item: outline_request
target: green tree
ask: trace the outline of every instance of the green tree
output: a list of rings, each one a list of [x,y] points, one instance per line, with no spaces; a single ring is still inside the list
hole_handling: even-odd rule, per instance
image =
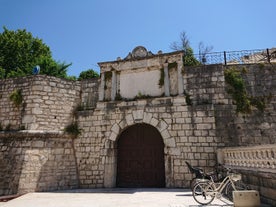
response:
[[[184,66],[195,66],[200,64],[200,63],[194,56],[193,50],[191,46],[190,47],[190,42],[187,36],[186,32],[182,32],[180,35],[180,42],[173,42],[170,46],[171,49],[177,51],[183,50],[184,51],[183,62]]]
[[[98,78],[99,76],[99,74],[95,71],[93,69],[89,69],[85,71],[82,71],[79,76],[78,80],[90,79],[91,78]]]
[[[50,49],[42,40],[38,38],[34,38],[31,33],[26,31],[25,29],[21,30],[12,31],[4,27],[4,31],[0,35],[0,78],[20,77],[32,74],[33,68],[37,65],[39,65],[41,70],[40,73],[63,78],[67,78],[67,69],[71,64],[60,63],[55,61],[52,57]]]

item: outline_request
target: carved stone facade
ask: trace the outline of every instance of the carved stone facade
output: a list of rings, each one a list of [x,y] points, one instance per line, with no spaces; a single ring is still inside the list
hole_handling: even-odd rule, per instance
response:
[[[147,51],[144,47],[138,46],[124,60],[120,60],[109,62],[105,62],[99,63],[101,70],[101,81],[99,95],[99,100],[103,101],[123,99],[133,99],[138,96],[142,96],[159,97],[164,95],[166,96],[183,94],[184,90],[183,85],[183,66],[182,59],[183,51],[164,54],[160,53],[156,55]],[[169,74],[169,69],[174,73]]]

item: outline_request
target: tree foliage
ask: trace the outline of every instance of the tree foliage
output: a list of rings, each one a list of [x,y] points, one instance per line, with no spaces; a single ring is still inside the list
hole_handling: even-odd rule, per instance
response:
[[[79,76],[78,80],[90,79],[91,78],[98,78],[99,76],[99,74],[95,71],[93,69],[89,69],[85,71],[82,71]]]
[[[72,64],[61,63],[54,60],[51,53],[50,49],[42,40],[38,38],[34,38],[31,33],[26,31],[25,29],[21,30],[19,29],[15,31],[9,30],[4,27],[4,31],[0,35],[0,78],[20,77],[33,74],[32,73],[33,68],[37,65],[41,67],[40,73],[58,77],[63,78],[67,78],[67,68]]]
[[[182,32],[180,35],[180,42],[173,42],[170,47],[172,49],[176,51],[182,50],[184,51],[183,62],[184,66],[195,66],[200,64],[200,63],[194,56],[193,50],[191,46],[190,47],[190,42],[187,36],[186,32]]]

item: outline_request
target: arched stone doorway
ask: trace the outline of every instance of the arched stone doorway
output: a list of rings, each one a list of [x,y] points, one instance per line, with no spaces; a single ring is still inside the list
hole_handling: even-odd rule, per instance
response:
[[[118,155],[117,158],[117,176],[116,183],[117,187],[165,187],[165,176],[164,153],[164,144],[161,136],[158,130],[152,126],[147,124],[136,124],[129,127],[120,134],[117,144]]]

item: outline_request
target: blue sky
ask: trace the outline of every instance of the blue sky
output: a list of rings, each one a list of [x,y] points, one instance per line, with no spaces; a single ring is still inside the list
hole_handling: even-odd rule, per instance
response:
[[[138,0],[30,0],[0,0],[0,33],[5,25],[10,30],[25,29],[36,37],[40,38],[50,47],[54,59],[61,62],[72,63],[72,65],[68,70],[68,74],[78,76],[80,72],[91,68],[99,72],[98,62],[111,61],[116,60],[118,56],[123,58],[138,45],[144,46],[155,54],[160,50],[171,53],[170,44],[175,41],[179,41],[180,32],[186,31],[194,52],[198,54],[198,45],[201,41],[206,45],[213,46],[213,52],[258,49],[276,47],[276,29],[275,16],[276,0]]]

